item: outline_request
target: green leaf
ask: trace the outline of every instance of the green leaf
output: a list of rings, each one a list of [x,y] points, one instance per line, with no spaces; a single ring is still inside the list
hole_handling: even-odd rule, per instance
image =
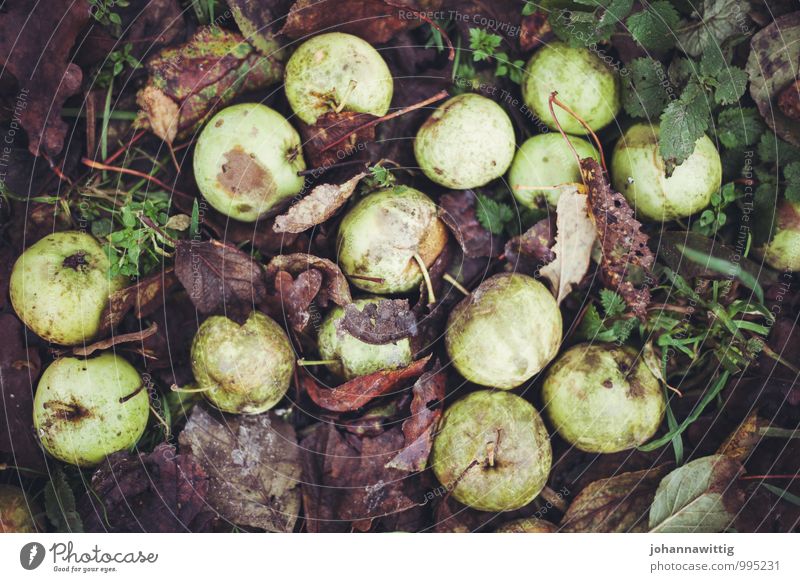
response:
[[[477,200],[476,212],[476,216],[481,225],[487,230],[493,234],[498,235],[503,232],[507,224],[511,222],[514,218],[514,213],[512,208],[508,205],[497,201],[479,193],[475,195]]]
[[[634,59],[629,65],[630,74],[624,77],[624,89],[622,95],[622,100],[625,110],[633,117],[641,117],[654,120],[658,118],[670,100],[670,94],[665,87],[669,87],[669,82],[661,63],[651,58],[645,58]]]
[[[45,509],[48,518],[58,533],[83,533],[83,524],[81,518],[77,511],[75,497],[62,469],[58,467],[52,472],[51,480],[44,489]]]
[[[734,66],[730,66],[722,70],[716,78],[717,86],[714,95],[715,101],[719,104],[726,105],[730,105],[737,102],[745,92],[748,80],[748,75],[744,70]]]
[[[763,290],[757,279],[750,273],[742,268],[740,263],[735,263],[722,258],[712,256],[701,251],[696,250],[683,245],[676,245],[686,259],[701,265],[705,268],[738,280],[746,287],[752,290],[760,303],[764,304],[764,295]]]
[[[742,30],[748,23],[747,15],[751,4],[746,0],[703,0],[697,7],[691,19],[680,22],[675,31],[679,41],[679,48],[691,56],[699,57],[708,46],[721,46],[729,39],[737,35],[741,35]]]
[[[709,125],[709,111],[705,92],[700,85],[691,81],[684,90],[680,98],[669,103],[661,116],[661,130],[659,144],[660,152],[664,160],[675,165],[680,165],[694,152],[696,141],[703,136]]]
[[[784,192],[786,199],[792,202],[800,202],[800,161],[795,161],[786,165],[783,170],[786,182]]]
[[[604,27],[608,26],[615,27],[629,14],[633,6],[633,0],[610,0],[610,2],[605,2],[605,8],[599,21],[599,26]]]
[[[765,488],[780,498],[785,500],[797,506],[800,506],[800,496],[795,495],[788,491],[777,487],[767,483],[762,483],[761,486]]]
[[[674,31],[678,26],[680,18],[674,7],[667,0],[658,0],[651,3],[641,11],[628,17],[626,25],[635,41],[648,50],[665,50],[671,48],[675,45]]]
[[[502,37],[488,32],[483,29],[477,28],[471,28],[469,32],[470,36],[470,48],[473,49],[473,60],[478,62],[487,60],[495,55],[496,50],[500,45],[502,41]]]
[[[522,16],[528,16],[533,14],[537,11],[537,7],[535,3],[531,0],[526,0],[522,10]]]
[[[669,473],[659,484],[649,515],[649,530],[654,533],[717,533],[727,530],[736,517],[742,502],[741,493],[737,483],[738,478],[743,469],[739,462],[723,455],[715,455],[697,459]]]
[[[773,132],[764,132],[761,136],[757,149],[758,156],[762,162],[773,162],[781,165],[785,165],[795,161],[800,161],[800,150],[794,146],[777,137]]]
[[[718,115],[717,128],[717,135],[720,141],[727,149],[738,149],[755,144],[759,139],[765,128],[760,115],[756,108],[740,107],[731,107],[722,110]]]
[[[600,300],[606,317],[615,317],[624,313],[626,306],[624,299],[617,292],[607,289],[600,289]]]

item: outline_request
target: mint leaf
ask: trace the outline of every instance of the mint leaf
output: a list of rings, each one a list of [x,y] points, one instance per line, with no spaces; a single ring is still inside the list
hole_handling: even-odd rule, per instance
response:
[[[748,16],[750,4],[747,0],[704,0],[696,6],[691,19],[682,21],[675,29],[675,33],[678,37],[679,47],[690,56],[698,57],[708,48],[712,46],[721,46],[730,38],[741,33],[742,28],[749,23]]]
[[[709,113],[705,91],[697,82],[691,82],[684,90],[680,98],[669,103],[661,116],[659,148],[663,159],[670,165],[680,165],[693,153],[696,141],[703,136],[709,125]]]
[[[514,218],[514,213],[512,208],[508,205],[497,201],[477,192],[476,216],[480,224],[487,230],[495,235],[500,235],[504,230],[507,224],[511,222]]]
[[[748,75],[744,70],[733,66],[729,66],[720,71],[716,79],[717,84],[714,96],[716,103],[724,105],[730,105],[737,102],[745,92],[748,80]]]
[[[642,117],[650,119],[655,119],[659,117],[670,99],[670,94],[664,86],[670,87],[667,76],[660,62],[650,58],[637,58],[630,63],[628,67],[630,72],[625,78],[625,84],[622,96],[623,106],[628,114],[634,117]]]
[[[739,149],[756,143],[764,130],[764,125],[760,115],[756,108],[749,108],[731,107],[722,110],[718,115],[717,126],[717,135],[720,141],[727,149]]]
[[[764,132],[761,136],[757,149],[758,154],[761,161],[771,163],[788,164],[794,161],[800,161],[800,150],[781,139],[771,132]]]
[[[674,31],[678,26],[680,18],[678,13],[669,1],[663,0],[658,0],[646,6],[643,10],[628,17],[626,21],[626,25],[631,35],[637,43],[647,50],[665,50],[671,48],[675,45]]]

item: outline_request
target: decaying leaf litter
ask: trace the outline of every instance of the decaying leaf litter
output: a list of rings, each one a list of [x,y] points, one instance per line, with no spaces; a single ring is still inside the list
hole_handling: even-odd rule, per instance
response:
[[[800,162],[794,39],[800,28],[791,2],[746,3],[744,27],[731,26],[733,1],[706,0],[691,14],[672,1],[618,6],[599,0],[567,12],[522,2],[360,0],[344,2],[267,2],[85,1],[39,10],[30,21],[20,2],[0,11],[0,126],[12,145],[1,151],[2,301],[8,337],[2,344],[3,431],[0,435],[0,482],[23,490],[36,514],[20,524],[5,515],[0,494],[0,529],[57,531],[493,531],[503,527],[551,531],[791,531],[797,529],[798,309]],[[59,358],[91,358],[109,350],[134,364],[151,408],[133,448],[110,452],[99,465],[79,467],[43,448],[34,426],[41,375]],[[286,118],[298,141],[283,153],[301,183],[252,222],[217,201],[195,175],[198,139],[226,107],[260,102]],[[106,295],[95,332],[60,346],[31,331],[15,283],[20,254],[51,234],[77,230],[98,240],[108,260],[101,271],[125,282]],[[662,390],[659,428],[623,452],[570,441],[569,418],[558,417],[541,398],[541,387],[566,349],[581,344],[628,346],[643,365],[629,368],[620,357],[603,378],[577,368],[575,389],[600,407],[610,393],[628,390],[615,406],[643,406],[638,374],[651,374]],[[279,401],[258,415],[229,412],[202,367],[205,356],[193,342],[199,325],[221,315],[248,332],[230,339],[248,354],[282,335],[296,360]],[[335,29],[377,48],[393,82],[386,110],[358,94],[356,83],[319,95],[325,113],[307,123],[299,110],[306,87],[292,82],[290,61],[300,44]],[[520,418],[542,418],[553,451],[546,486],[509,492],[502,511],[485,511],[473,489],[490,483],[493,463],[545,454],[525,441],[505,443],[503,434],[525,434],[491,416],[460,416],[456,401],[486,390],[509,395]],[[597,57],[616,91],[612,113],[569,101],[569,86],[546,85],[547,59],[574,52],[576,67]],[[394,194],[381,213],[428,212],[415,191],[436,203],[430,229],[365,240],[367,259],[341,253],[378,192]],[[515,374],[514,353],[487,384],[478,368],[485,357],[503,363],[509,349],[491,354],[456,318],[486,314],[531,357]],[[720,173],[698,204],[670,198],[689,190],[683,177],[705,135],[719,159],[705,174]],[[487,433],[479,448],[443,483],[445,458],[434,444],[474,422]],[[438,109],[437,131],[483,148],[454,166],[477,168],[450,182],[448,153],[421,131]],[[640,151],[657,151],[663,175],[682,187],[663,186],[664,206],[648,206],[647,176],[636,163]],[[521,143],[551,133],[559,176],[547,176],[548,162],[520,160]],[[561,322],[552,350],[519,327],[549,315]],[[465,93],[491,100],[481,121],[458,135]],[[347,377],[320,354],[322,330],[331,329],[335,360],[369,372]],[[247,327],[252,311],[264,314],[281,329]],[[518,163],[534,173],[517,185],[505,172]],[[274,160],[258,158],[258,176],[276,176]],[[230,378],[247,386],[254,380],[238,367]],[[588,143],[599,155],[567,141],[566,133]],[[492,145],[510,135],[509,155]],[[65,263],[88,271],[81,254]],[[488,322],[475,337],[497,333]],[[40,54],[46,66],[30,69]]]

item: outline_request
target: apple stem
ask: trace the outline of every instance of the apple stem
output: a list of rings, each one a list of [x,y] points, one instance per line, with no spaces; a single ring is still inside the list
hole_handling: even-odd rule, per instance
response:
[[[470,296],[471,295],[470,291],[463,286],[453,277],[448,273],[443,274],[443,279],[449,283],[455,288],[459,291],[466,296]]]
[[[123,404],[130,400],[140,393],[146,386],[143,382],[138,388],[131,393],[123,397],[119,398],[119,404]]]
[[[557,105],[568,113],[574,118],[588,131],[596,145],[601,158],[601,164],[605,172],[608,173],[601,142],[596,134],[585,120],[584,120],[572,109],[557,98],[558,91],[551,92],[549,100],[549,107],[554,120],[558,126],[559,130],[567,141],[580,164],[580,158],[569,140],[566,136],[558,121],[553,108],[553,104]]]
[[[171,392],[190,393],[201,393],[209,391],[209,388],[182,388],[177,386],[177,384],[173,384],[170,388]]]
[[[166,421],[153,406],[151,403],[149,406],[151,412],[156,418],[159,424],[163,425],[165,432],[165,437],[168,438],[171,434],[171,427]]]
[[[428,304],[436,304],[436,299],[429,273],[427,268],[422,258],[418,253],[414,253],[413,257],[418,264],[423,276],[427,290],[428,296]]]
[[[299,366],[303,367],[321,365],[327,366],[332,365],[339,363],[339,360],[312,360],[298,359],[296,363]]]

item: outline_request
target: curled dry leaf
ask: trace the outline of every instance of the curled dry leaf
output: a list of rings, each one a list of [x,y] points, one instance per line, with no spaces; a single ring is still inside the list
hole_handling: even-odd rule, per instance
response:
[[[420,477],[386,467],[387,463],[402,446],[404,439],[399,427],[371,436],[359,437],[351,433],[340,433],[332,423],[318,425],[300,444],[303,455],[303,479],[302,486],[306,528],[308,532],[365,531],[373,527],[374,521],[386,522],[385,530],[394,531],[402,529],[403,513],[421,512],[417,499],[420,488]]]
[[[421,10],[426,12],[438,9],[445,3],[440,0],[298,0],[291,8],[284,26],[280,32],[293,39],[304,38],[319,32],[328,31],[332,29],[356,35],[372,43],[383,44],[400,32],[423,24],[423,20],[416,18],[401,17],[401,11]],[[348,18],[342,18],[341,14],[346,14]]]
[[[263,277],[263,268],[248,255],[235,247],[213,240],[200,242],[180,239],[176,244],[175,271],[178,279],[186,290],[192,302],[199,311],[208,314],[229,307],[231,303],[246,306],[252,306],[262,301],[266,295],[266,287]]]
[[[755,34],[751,40],[751,50],[747,65],[747,70],[750,80],[750,93],[766,123],[783,139],[800,147],[800,119],[793,115],[792,103],[797,101],[797,90],[795,84],[797,77],[797,64],[800,57],[800,12],[793,12],[775,19],[772,23]]]
[[[453,192],[442,195],[439,200],[439,216],[457,240],[463,251],[465,256],[472,258],[498,256],[500,237],[495,236],[481,225],[477,218],[476,209],[476,195],[471,189],[458,192]]]
[[[633,313],[643,320],[651,297],[648,282],[652,279],[651,270],[654,263],[654,256],[648,246],[648,236],[641,231],[641,223],[636,220],[634,213],[623,196],[619,193],[613,191],[599,163],[590,157],[580,161],[581,172],[588,189],[589,207],[594,219],[602,250],[601,269],[602,277],[606,287],[614,290],[622,296]]]
[[[330,260],[303,253],[295,253],[287,255],[278,255],[271,260],[267,267],[267,278],[271,280],[281,271],[285,271],[295,276],[310,269],[315,269],[321,272],[324,278],[324,283],[317,297],[318,301],[324,307],[331,301],[338,305],[346,305],[352,301],[348,283],[338,266]]]
[[[300,481],[302,472],[300,455],[293,427],[272,413],[227,416],[222,420],[215,419],[202,406],[196,405],[186,426],[179,436],[181,451],[190,453],[209,475],[207,501],[225,519],[233,523],[275,532],[291,532],[299,514],[301,500]]]
[[[580,282],[588,271],[592,251],[597,235],[594,223],[589,214],[587,196],[579,191],[577,186],[563,189],[557,204],[557,231],[555,243],[552,249],[555,259],[541,269],[541,275],[550,281],[557,301],[559,305],[576,284]]]
[[[336,412],[347,412],[357,410],[378,397],[400,389],[411,379],[420,376],[431,357],[430,355],[424,358],[415,361],[408,367],[395,370],[385,370],[355,378],[337,387],[331,388],[321,388],[314,379],[304,375],[301,380],[303,386],[313,402],[324,409]]]
[[[387,467],[410,472],[421,471],[425,469],[432,445],[434,433],[441,417],[446,385],[446,374],[441,368],[437,360],[432,371],[426,372],[417,380],[412,389],[413,397],[410,408],[411,416],[403,422],[402,428],[404,439],[403,449],[387,463]]]
[[[86,532],[147,532],[166,533],[211,531],[215,517],[206,500],[209,488],[209,478],[197,460],[190,454],[176,454],[175,447],[163,442],[152,453],[133,455],[127,452],[119,452],[108,457],[95,472],[91,480],[91,489],[79,501],[79,510]]]
[[[554,236],[556,227],[555,221],[549,217],[539,221],[522,234],[512,238],[505,244],[505,257],[512,270],[531,275],[537,274],[543,266],[555,261],[555,255],[552,248],[555,243]]]
[[[300,233],[326,221],[339,210],[351,196],[360,180],[365,177],[367,173],[361,172],[342,184],[322,184],[315,187],[308,196],[301,199],[284,214],[276,217],[273,226],[274,231],[280,233],[286,232],[293,233]]]
[[[280,271],[276,274],[274,282],[276,292],[282,314],[286,316],[293,328],[298,332],[304,331],[311,319],[310,307],[322,287],[323,277],[322,273],[316,269],[300,272],[296,279],[286,271]]]
[[[48,2],[22,2],[4,3],[4,10],[0,19],[0,68],[7,70],[15,77],[19,86],[19,92],[13,116],[28,134],[28,148],[33,155],[43,154],[57,156],[62,150],[69,125],[61,119],[60,111],[66,99],[80,91],[83,75],[80,66],[71,62],[71,55],[78,36],[90,19],[90,6],[88,0],[52,0]]]
[[[344,317],[337,323],[338,327],[363,342],[376,345],[391,343],[406,338],[416,336],[418,332],[416,316],[411,309],[407,299],[383,299],[375,303],[366,304],[360,311],[355,304],[348,304],[345,308]]]
[[[744,468],[738,461],[723,455],[714,455],[694,460],[668,474],[659,485],[649,515],[649,527],[651,532],[662,533],[716,533],[724,531],[732,524],[744,502],[744,495],[738,484],[738,479]]]
[[[179,116],[175,132],[178,137],[187,137],[196,126],[241,93],[261,89],[279,81],[282,77],[283,66],[276,56],[262,56],[239,35],[217,26],[200,28],[186,44],[165,48],[146,64],[149,75],[147,85],[139,92],[144,103],[156,102],[157,107],[143,107],[137,122],[143,128],[172,134],[175,121],[172,117],[176,109],[166,106],[165,98],[174,102],[178,108]]]
[[[375,140],[375,125],[366,125],[378,118],[372,114],[343,111],[341,112],[328,112],[318,118],[314,124],[310,125],[300,122],[298,126],[303,140],[303,152],[310,165],[315,168],[328,168],[359,151],[364,151],[364,145]]]
[[[622,474],[593,482],[583,489],[572,502],[562,520],[560,530],[567,532],[593,532],[614,533],[637,532],[642,533],[647,531],[647,516],[660,481],[668,472],[670,465],[662,465],[654,468]]]

